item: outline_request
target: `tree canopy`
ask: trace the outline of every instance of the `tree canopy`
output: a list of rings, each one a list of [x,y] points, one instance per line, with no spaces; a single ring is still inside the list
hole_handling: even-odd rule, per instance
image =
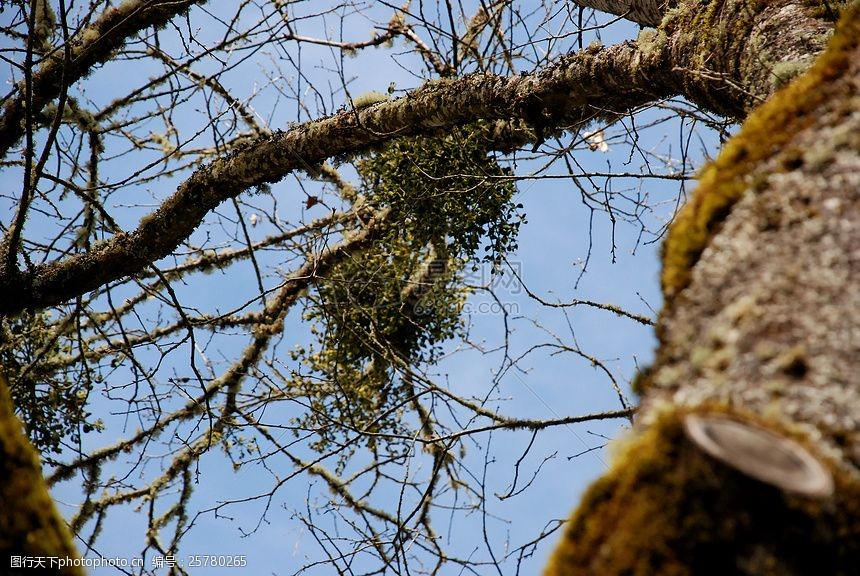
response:
[[[282,562],[283,573],[517,573],[537,570],[562,532],[561,546],[547,569],[554,574],[815,573],[848,574],[860,554],[859,410],[855,373],[860,355],[856,253],[859,195],[857,2],[584,0],[561,1],[243,2],[228,6],[203,1],[3,2],[0,31],[9,87],[0,110],[4,218],[0,246],[0,411],[4,500],[23,502],[0,515],[0,550],[30,556],[72,555],[68,534],[37,478],[61,496],[74,544],[83,556],[98,555],[119,517],[129,519],[128,551],[145,565],[123,566],[128,573],[195,573],[194,566],[153,565],[156,558],[216,553],[189,549],[226,524],[238,540],[293,524],[310,535],[300,553]],[[630,427],[635,431],[563,530],[572,502],[554,496],[579,463],[581,448],[560,437],[587,422],[596,438]],[[638,253],[647,259],[663,239],[662,303],[633,285],[621,306],[607,297],[616,287],[595,272]],[[497,521],[495,504],[548,493],[556,504],[523,535]],[[655,324],[659,348],[649,368],[630,349],[593,346],[582,338],[646,341]],[[520,248],[536,216],[565,218],[563,226]],[[536,391],[535,375],[583,380]],[[687,203],[687,188],[700,164],[714,157]],[[806,544],[824,564],[787,552]],[[509,479],[502,491],[491,475],[500,468]],[[236,479],[228,492],[217,492],[227,474]]]

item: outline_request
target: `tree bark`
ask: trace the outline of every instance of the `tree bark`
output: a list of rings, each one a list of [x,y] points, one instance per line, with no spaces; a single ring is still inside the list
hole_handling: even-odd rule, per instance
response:
[[[806,75],[777,94],[751,116],[714,163],[703,172],[698,190],[676,219],[664,247],[663,289],[667,301],[658,325],[660,345],[654,366],[638,382],[644,395],[635,435],[622,446],[611,471],[588,491],[548,569],[549,575],[854,574],[860,564],[860,337],[860,69],[860,4],[847,8],[829,48]]]
[[[68,576],[80,576],[84,572],[73,566],[65,566],[61,569],[54,565],[49,565],[50,558],[72,561],[77,558],[66,524],[57,511],[43,479],[38,455],[29,442],[14,411],[7,380],[0,373],[0,479],[0,499],[3,509],[0,515],[0,554],[4,558],[3,574],[23,576],[30,573],[53,573]],[[39,571],[28,565],[15,566],[10,560],[13,555],[44,558],[44,570]]]

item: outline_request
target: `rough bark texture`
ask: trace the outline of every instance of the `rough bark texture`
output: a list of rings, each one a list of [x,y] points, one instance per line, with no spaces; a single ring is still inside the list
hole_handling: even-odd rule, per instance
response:
[[[656,49],[666,50],[673,69],[679,76],[683,95],[697,104],[723,115],[742,119],[755,107],[759,105],[779,88],[806,71],[824,47],[833,27],[832,21],[836,13],[810,6],[809,2],[790,0],[716,0],[704,3],[686,1],[668,11],[652,42]]]
[[[575,0],[578,5],[619,16],[643,26],[655,27],[659,25],[670,2],[666,0]]]
[[[2,573],[10,575],[37,573],[62,574],[66,576],[78,576],[84,573],[78,569],[66,567],[62,570],[47,565],[47,557],[73,559],[77,557],[64,521],[57,511],[43,479],[38,455],[28,441],[14,412],[6,378],[0,374],[0,479],[0,501],[3,511],[0,515],[0,556],[3,560]],[[10,566],[10,558],[12,554],[46,558],[45,570],[40,571],[25,567],[19,570]]]
[[[629,575],[742,574],[756,575],[855,574],[860,562],[860,371],[860,117],[860,3],[846,11],[834,40],[813,69],[752,114],[739,134],[726,147],[717,161],[703,173],[700,186],[673,226],[666,243],[663,281],[667,302],[659,323],[660,349],[653,369],[639,381],[644,396],[637,434],[622,448],[613,470],[590,490],[575,516],[547,574]],[[833,495],[811,498],[790,494],[770,484],[754,480],[703,453],[683,432],[684,414],[718,414],[762,427],[805,446],[833,475]]]

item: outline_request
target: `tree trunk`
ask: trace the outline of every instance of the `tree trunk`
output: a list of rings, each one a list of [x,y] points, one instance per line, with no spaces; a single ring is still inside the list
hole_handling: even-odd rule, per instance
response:
[[[548,568],[547,574],[622,575],[747,574],[751,575],[856,574],[860,557],[860,289],[860,7],[847,8],[827,51],[806,75],[777,94],[755,111],[713,164],[704,171],[697,191],[676,219],[664,247],[663,287],[666,301],[659,323],[660,346],[654,366],[638,380],[643,399],[635,434],[620,446],[613,469],[587,492]]]
[[[2,508],[0,515],[0,554],[3,558],[2,574],[21,575],[36,573],[50,573],[77,576],[83,573],[77,567],[63,565],[60,570],[59,561],[72,563],[77,556],[64,520],[57,511],[44,482],[38,455],[29,442],[14,411],[6,378],[0,373],[0,479],[0,501]],[[22,560],[16,565],[13,556],[44,559],[43,570],[34,570],[35,566]],[[56,564],[50,565],[51,558],[56,559]]]

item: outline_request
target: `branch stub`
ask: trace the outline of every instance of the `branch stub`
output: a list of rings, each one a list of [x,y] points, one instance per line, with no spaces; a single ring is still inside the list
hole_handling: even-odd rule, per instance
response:
[[[688,414],[684,419],[684,428],[688,438],[709,455],[755,479],[772,485],[786,491],[813,498],[826,498],[833,494],[833,480],[829,471],[805,448],[793,440],[778,435],[766,429],[721,416]]]

